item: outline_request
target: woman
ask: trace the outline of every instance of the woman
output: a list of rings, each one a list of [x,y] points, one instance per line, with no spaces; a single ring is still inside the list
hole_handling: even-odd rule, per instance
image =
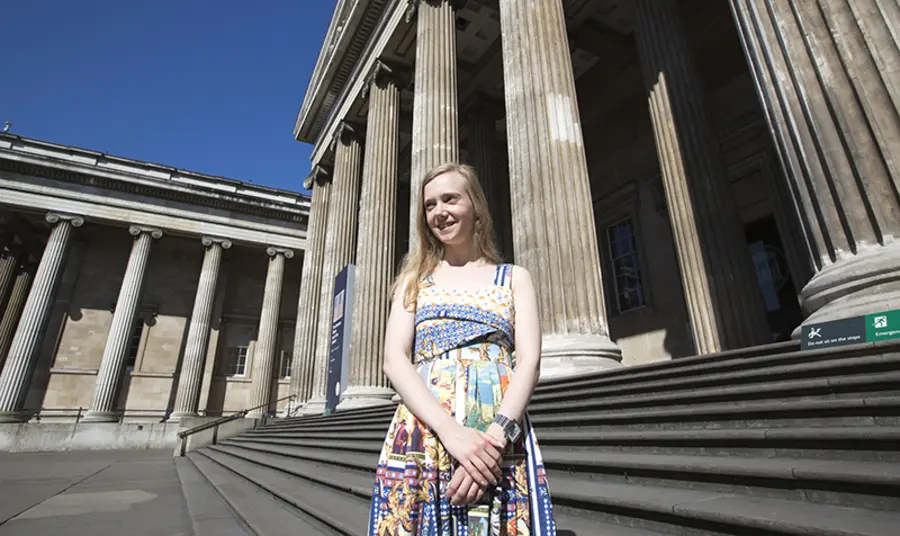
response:
[[[472,167],[447,163],[430,171],[423,180],[417,219],[418,248],[409,252],[397,280],[384,343],[384,371],[403,400],[389,429],[379,460],[370,513],[369,534],[373,536],[444,535],[556,535],[548,487],[536,439],[525,411],[539,376],[541,335],[536,296],[530,274],[522,267],[502,264],[492,240],[492,223],[485,197]],[[515,376],[511,354],[515,350]]]

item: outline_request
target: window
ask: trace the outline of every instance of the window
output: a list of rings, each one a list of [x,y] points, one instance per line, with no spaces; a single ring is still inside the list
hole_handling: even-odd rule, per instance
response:
[[[133,371],[136,364],[137,357],[139,352],[145,323],[143,318],[137,318],[134,322],[128,350],[126,356],[126,369],[129,371]]]
[[[642,283],[640,263],[637,250],[634,225],[631,219],[627,219],[607,228],[607,239],[613,270],[613,276],[617,306],[620,313],[626,312],[643,307],[645,303],[645,297]]]
[[[226,359],[224,363],[224,368],[223,373],[227,376],[245,376],[246,370],[248,351],[248,346],[240,346],[236,347],[231,347],[227,348]]]
[[[291,353],[285,350],[281,350],[281,360],[279,370],[279,379],[283,379],[290,378],[292,369],[292,357]]]

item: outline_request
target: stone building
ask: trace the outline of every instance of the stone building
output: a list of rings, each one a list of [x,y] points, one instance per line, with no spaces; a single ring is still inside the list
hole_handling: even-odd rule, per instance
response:
[[[122,419],[155,419],[226,413],[276,401],[288,395],[297,304],[309,208],[308,196],[8,134],[0,134],[0,312],[0,421],[20,421],[36,415],[43,419],[81,417],[83,421],[106,422]]]
[[[467,0],[338,0],[295,125],[296,140],[314,143],[308,267],[301,286],[296,356],[311,363],[312,375],[298,378],[297,393],[315,410],[323,402],[332,278],[345,264],[356,263],[358,288],[351,351],[351,380],[344,405],[369,404],[392,397],[381,371],[380,350],[388,303],[384,297],[398,260],[409,245],[418,182],[429,168],[446,161],[471,162],[480,174],[498,223],[496,235],[508,259],[527,267],[535,277],[542,313],[545,378],[763,344],[796,336],[799,325],[890,309],[900,302],[900,172],[899,51],[892,36],[900,24],[900,11],[866,2],[734,0],[718,2],[698,0]]]

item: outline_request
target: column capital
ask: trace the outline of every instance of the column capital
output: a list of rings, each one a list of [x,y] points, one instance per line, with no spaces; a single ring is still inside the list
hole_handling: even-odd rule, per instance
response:
[[[74,227],[81,227],[84,223],[84,216],[57,212],[50,212],[45,216],[45,220],[49,223],[54,225],[62,221],[67,221]]]
[[[303,186],[308,189],[313,189],[315,185],[321,185],[331,180],[332,172],[332,168],[319,164],[315,164],[310,171],[304,180]]]
[[[411,70],[404,66],[379,57],[374,63],[366,77],[366,81],[361,94],[363,100],[368,99],[371,87],[376,84],[382,86],[391,83],[400,88],[408,87],[412,82]]]
[[[268,246],[266,249],[266,254],[271,257],[275,257],[277,255],[283,255],[287,259],[291,259],[294,255],[294,251],[291,249],[274,246]]]
[[[413,19],[417,16],[418,8],[422,0],[408,0],[408,7],[405,16],[405,23],[411,23]],[[446,2],[450,4],[455,10],[459,10],[466,6],[467,0],[424,0],[427,3],[439,3]]]
[[[232,242],[230,239],[218,237],[206,236],[201,236],[201,242],[203,246],[208,248],[214,244],[218,244],[224,249],[228,249],[232,247]]]
[[[342,120],[339,124],[330,143],[329,150],[335,151],[338,142],[349,143],[352,141],[362,142],[364,127],[350,121]]]
[[[137,237],[144,233],[150,234],[153,239],[160,239],[163,235],[163,231],[158,228],[140,225],[130,225],[128,230],[130,235]]]

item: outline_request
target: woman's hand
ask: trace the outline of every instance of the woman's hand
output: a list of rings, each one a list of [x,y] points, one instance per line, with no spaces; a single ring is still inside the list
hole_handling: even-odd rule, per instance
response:
[[[450,454],[483,489],[490,483],[496,485],[500,476],[500,462],[505,444],[488,434],[454,423],[453,427],[443,434],[439,434],[441,442]]]
[[[446,494],[452,505],[466,505],[471,504],[480,499],[486,490],[486,488],[479,485],[463,467],[458,467],[455,472],[448,486]]]

